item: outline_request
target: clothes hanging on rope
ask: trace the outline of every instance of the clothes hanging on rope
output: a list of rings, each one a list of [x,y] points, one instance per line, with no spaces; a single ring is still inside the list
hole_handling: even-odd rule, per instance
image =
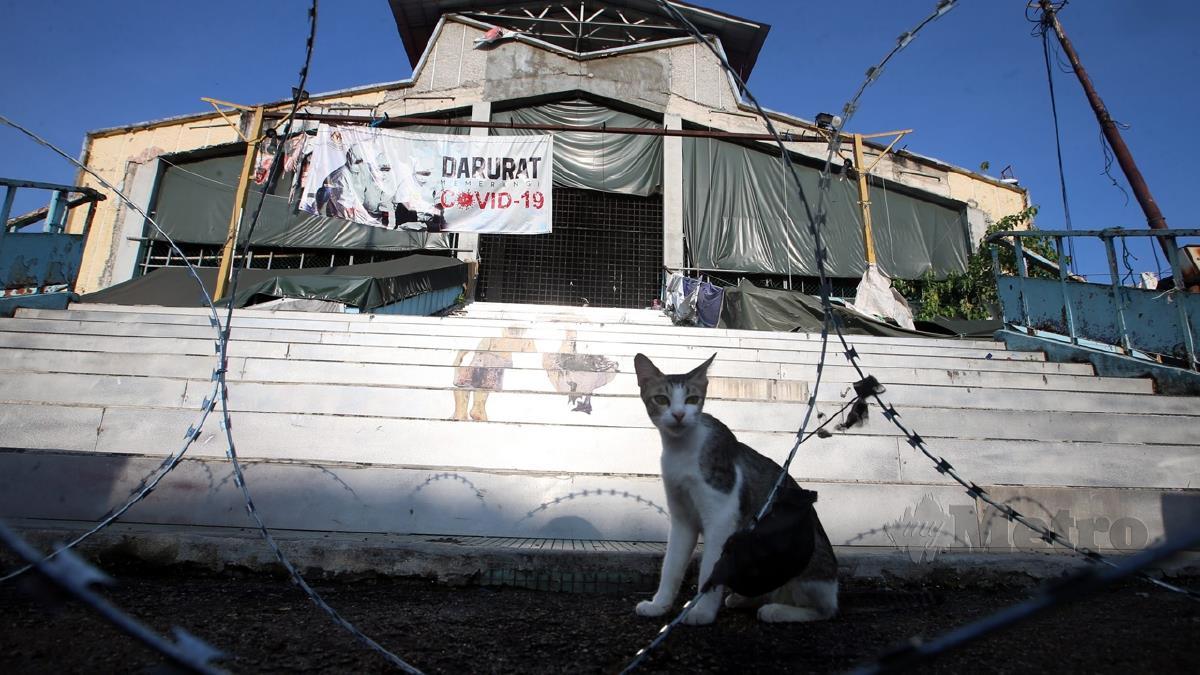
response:
[[[716,327],[720,319],[724,296],[724,290],[706,281],[685,276],[677,272],[670,274],[667,286],[667,296],[665,300],[665,311],[676,324]]]

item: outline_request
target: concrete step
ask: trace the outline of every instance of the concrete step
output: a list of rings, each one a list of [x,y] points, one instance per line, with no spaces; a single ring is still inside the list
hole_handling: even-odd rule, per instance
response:
[[[631,323],[655,324],[664,322],[670,325],[670,320],[661,310],[641,309],[627,310],[623,309],[592,307],[575,307],[510,303],[477,302],[466,305],[461,311],[468,316],[479,316],[505,318],[512,316],[531,316],[544,321],[553,321],[565,319],[574,320],[578,318],[592,322],[601,320],[606,317],[619,316]]]
[[[908,422],[925,435],[956,421],[959,430],[935,435],[971,438],[1009,438],[1090,440],[1085,434],[1108,422],[1121,428],[1110,431],[1130,438],[1144,432],[1148,442],[1189,444],[1200,437],[1200,412],[1189,397],[1152,397],[1124,394],[1074,393],[894,385],[885,400],[896,401]],[[448,367],[410,367],[390,386],[322,382],[314,383],[255,381],[255,377],[230,381],[230,404],[238,410],[435,419],[451,418],[458,397],[467,400],[467,391],[453,388],[454,370]],[[491,392],[486,398],[486,414],[492,421],[560,425],[651,427],[632,375],[621,374],[591,398],[591,412],[576,411],[572,393],[556,391],[542,370],[510,370],[505,376],[505,390]],[[25,373],[0,380],[0,401],[159,407],[198,407],[211,388],[209,378],[189,380],[147,376],[121,376],[66,373]],[[706,409],[736,430],[791,431],[802,417],[808,396],[804,382],[791,387],[745,387],[740,381],[716,380],[714,397]],[[845,401],[833,386],[818,391],[819,411],[833,414]],[[778,398],[765,400],[773,392]]]
[[[672,327],[657,313],[517,306],[474,309],[464,317],[382,317],[237,311],[229,363],[232,428],[252,491],[271,527],[340,534],[429,532],[451,536],[661,541],[667,532],[658,438],[638,397],[631,357],[645,352],[669,372],[684,372],[715,352],[708,409],[735,430],[741,440],[780,462],[791,449],[815,373],[821,343],[815,336]],[[1096,378],[1088,365],[1047,363],[1041,356],[1008,352],[994,342],[853,337],[865,368],[884,382],[904,421],[967,477],[1025,513],[1060,521],[1076,542],[1101,549],[1136,549],[1171,531],[1200,508],[1193,477],[1200,475],[1200,407],[1186,397],[1152,396],[1149,381]],[[214,331],[201,309],[87,307],[56,312],[28,311],[0,324],[0,517],[88,521],[101,517],[183,442],[185,430],[200,420],[202,399],[213,395]],[[851,550],[889,550],[919,559],[930,551],[1001,552],[1038,545],[942,475],[875,411],[867,425],[801,446],[792,474],[821,493],[820,513],[835,544]],[[230,478],[219,414],[212,414],[184,462],[130,517],[134,523],[233,528],[245,526],[244,508]],[[486,396],[486,421],[464,419],[478,396],[454,388],[455,363],[515,326],[526,329],[499,391]],[[586,414],[547,370],[570,337],[578,354],[606,358],[618,371],[594,393]],[[831,343],[816,410],[833,415],[857,375]]]
[[[338,323],[392,325],[428,325],[497,326],[550,327],[560,330],[586,328],[591,330],[651,334],[679,334],[711,336],[762,338],[781,340],[808,340],[820,337],[816,334],[759,331],[732,329],[676,326],[669,323],[632,323],[626,324],[607,322],[601,319],[549,323],[535,319],[536,314],[521,318],[498,319],[472,315],[458,314],[440,317],[274,311],[270,310],[236,309],[234,318],[287,319]],[[18,316],[29,318],[172,323],[183,317],[207,325],[212,312],[204,308],[170,308],[166,307],[77,304],[64,311],[20,310]],[[890,337],[855,335],[854,340],[868,343],[957,345],[978,349],[1006,349],[1002,341],[980,338],[965,339],[909,337]],[[221,311],[218,316],[224,321],[225,312]]]
[[[51,326],[40,326],[20,320],[12,323],[0,323],[0,346],[25,348],[78,349],[89,344],[102,345],[106,352],[212,354],[215,334],[210,328],[194,327],[128,325],[120,328],[104,328],[118,325],[68,322],[50,322]],[[326,360],[372,358],[328,351],[328,346],[434,349],[471,352],[487,346],[481,338],[426,335],[417,336],[374,333],[291,331],[246,328],[235,330],[232,336],[231,354],[250,356],[281,357],[292,351],[289,345],[311,345],[302,349],[309,359],[322,350],[314,345],[326,345]],[[820,359],[819,351],[725,348],[680,344],[579,341],[574,344],[577,353],[598,355],[610,358],[630,357],[640,352],[652,358],[693,358],[696,365],[716,352],[719,360],[764,362],[813,367]],[[860,364],[866,368],[925,368],[952,371],[989,371],[1087,375],[1092,373],[1091,365],[1048,362],[1021,358],[977,358],[918,353],[860,352]],[[561,339],[531,340],[531,349],[541,353],[559,353],[564,347]],[[830,351],[825,357],[830,366],[845,362],[839,351]],[[812,375],[789,372],[784,378],[806,377]],[[154,343],[143,341],[151,338],[163,341]]]
[[[240,356],[230,359],[230,378],[282,382],[353,382],[361,384],[390,386],[405,382],[410,366],[452,366],[456,355],[449,350],[308,345],[291,345],[286,360]],[[207,378],[215,367],[214,356],[165,353],[114,353],[110,351],[65,351],[60,343],[48,349],[10,347],[0,350],[0,370],[200,378]],[[1077,375],[943,370],[908,368],[875,368],[870,372],[889,385],[922,385],[959,388],[1036,389],[1051,391],[1151,394],[1151,388],[1145,379],[1107,378]],[[760,384],[769,391],[773,382],[808,382],[815,374],[794,365],[718,360],[709,369],[711,379],[763,380]],[[825,367],[823,382],[838,387],[860,380],[859,373],[849,366],[837,365]],[[545,374],[543,354],[512,354],[513,371],[531,369]],[[661,358],[655,363],[667,372],[684,372],[696,366],[695,359]],[[634,372],[632,356],[613,357],[618,373],[626,374]],[[611,392],[612,384],[604,386],[603,392]],[[785,372],[799,377],[783,378]]]
[[[249,331],[247,339],[270,339],[263,335],[278,335],[278,339],[305,342],[315,341],[309,333],[331,333],[469,338],[501,337],[510,326],[501,324],[486,326],[465,325],[452,320],[435,323],[336,321],[289,317],[234,316],[233,332]],[[522,331],[520,338],[562,341],[567,338],[594,343],[647,343],[720,348],[819,351],[820,341],[805,335],[755,333],[734,336],[682,329],[654,333],[626,332],[607,327],[579,325],[572,330],[531,326]],[[19,319],[0,323],[0,330],[80,333],[102,335],[137,335],[161,337],[207,337],[215,333],[206,316],[196,315],[179,316],[151,315],[160,321],[113,321],[100,317],[85,319],[76,318],[77,312],[62,312],[54,316],[22,315]],[[1006,352],[1002,346],[961,344],[955,341],[941,340],[882,342],[858,342],[852,342],[862,354],[872,353],[938,355],[965,358],[1043,361],[1044,356],[1036,352]],[[835,341],[830,344],[833,351],[841,352]]]
[[[247,463],[246,482],[269,528],[339,533],[436,533],[446,535],[663,541],[668,523],[661,481],[656,476],[567,475],[444,470],[377,465],[321,464],[264,461]],[[1049,548],[957,488],[934,485],[891,485],[806,481],[805,486],[820,493],[817,509],[831,541],[838,546],[899,548],[911,553],[936,555],[941,550],[1011,551]],[[1024,487],[986,486],[994,497],[1036,517],[1052,518],[1074,543],[1105,551],[1138,549],[1186,524],[1200,507],[1198,492],[1086,487]],[[0,451],[0,517],[94,521],[113,505],[114,497],[126,495],[159,464],[157,458],[52,452],[33,454]],[[158,489],[131,511],[126,522],[214,527],[248,527],[250,523],[226,462],[200,459],[184,461]],[[51,494],[70,498],[46,499]]]
[[[493,471],[658,475],[660,448],[657,434],[650,428],[583,426],[352,416],[314,413],[300,414],[237,411],[233,416],[235,441],[242,458],[305,462],[342,462]],[[935,454],[947,457],[971,480],[984,484],[1191,488],[1200,474],[1200,455],[1193,446],[1119,441],[1064,442],[1051,440],[977,439],[938,436],[921,431]],[[199,410],[58,404],[0,403],[0,447],[153,456],[164,456],[181,448],[186,429],[199,422]],[[912,484],[949,484],[949,480],[936,472],[932,463],[897,436],[869,427],[862,432],[809,441],[801,447],[791,471],[802,480]],[[781,464],[794,444],[794,433],[739,430],[738,438]],[[188,455],[215,458],[225,455],[225,441],[218,414],[212,415]]]

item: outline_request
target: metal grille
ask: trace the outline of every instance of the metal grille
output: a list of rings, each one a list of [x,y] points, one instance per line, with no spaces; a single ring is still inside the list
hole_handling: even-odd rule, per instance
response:
[[[745,279],[761,288],[793,290],[810,295],[819,295],[820,283],[818,277],[798,276],[789,276],[770,274],[753,274],[734,272],[707,271],[691,271],[686,273],[693,276],[700,276],[719,286],[736,286],[740,279]],[[831,296],[839,298],[851,299],[856,296],[859,279],[835,278],[829,278],[831,286]]]
[[[397,259],[410,255],[413,251],[358,251],[342,249],[255,248],[249,252],[249,267],[257,269],[304,269],[368,263]],[[145,246],[139,273],[143,275],[162,267],[183,266],[185,262],[163,241],[151,241]],[[220,267],[221,245],[179,243],[179,247],[195,267]],[[241,266],[243,257],[240,253],[234,256],[233,265]]]
[[[481,269],[477,299],[498,302],[634,308],[647,307],[660,293],[663,247],[662,196],[643,197],[570,188],[555,187],[553,195],[553,232],[543,235],[480,235]]]

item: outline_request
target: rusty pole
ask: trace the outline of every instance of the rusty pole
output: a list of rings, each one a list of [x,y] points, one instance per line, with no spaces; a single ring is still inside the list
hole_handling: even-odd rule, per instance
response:
[[[1076,74],[1095,113],[1103,134],[1109,144],[1145,215],[1150,229],[1168,229],[1167,222],[1151,194],[1148,186],[1137,166],[1114,121],[1092,83],[1071,43],[1065,34],[1050,0],[1038,0],[1043,13],[1043,21],[1052,28]],[[1169,262],[1175,254],[1165,238],[1157,237],[1158,241]]]

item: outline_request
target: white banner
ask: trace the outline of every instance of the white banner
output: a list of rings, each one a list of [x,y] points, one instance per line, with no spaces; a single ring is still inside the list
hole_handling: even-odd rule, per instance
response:
[[[553,136],[502,136],[480,137],[424,134],[379,128],[322,125],[307,145],[311,152],[299,208],[307,212],[385,228],[437,232],[539,234],[551,232]]]

